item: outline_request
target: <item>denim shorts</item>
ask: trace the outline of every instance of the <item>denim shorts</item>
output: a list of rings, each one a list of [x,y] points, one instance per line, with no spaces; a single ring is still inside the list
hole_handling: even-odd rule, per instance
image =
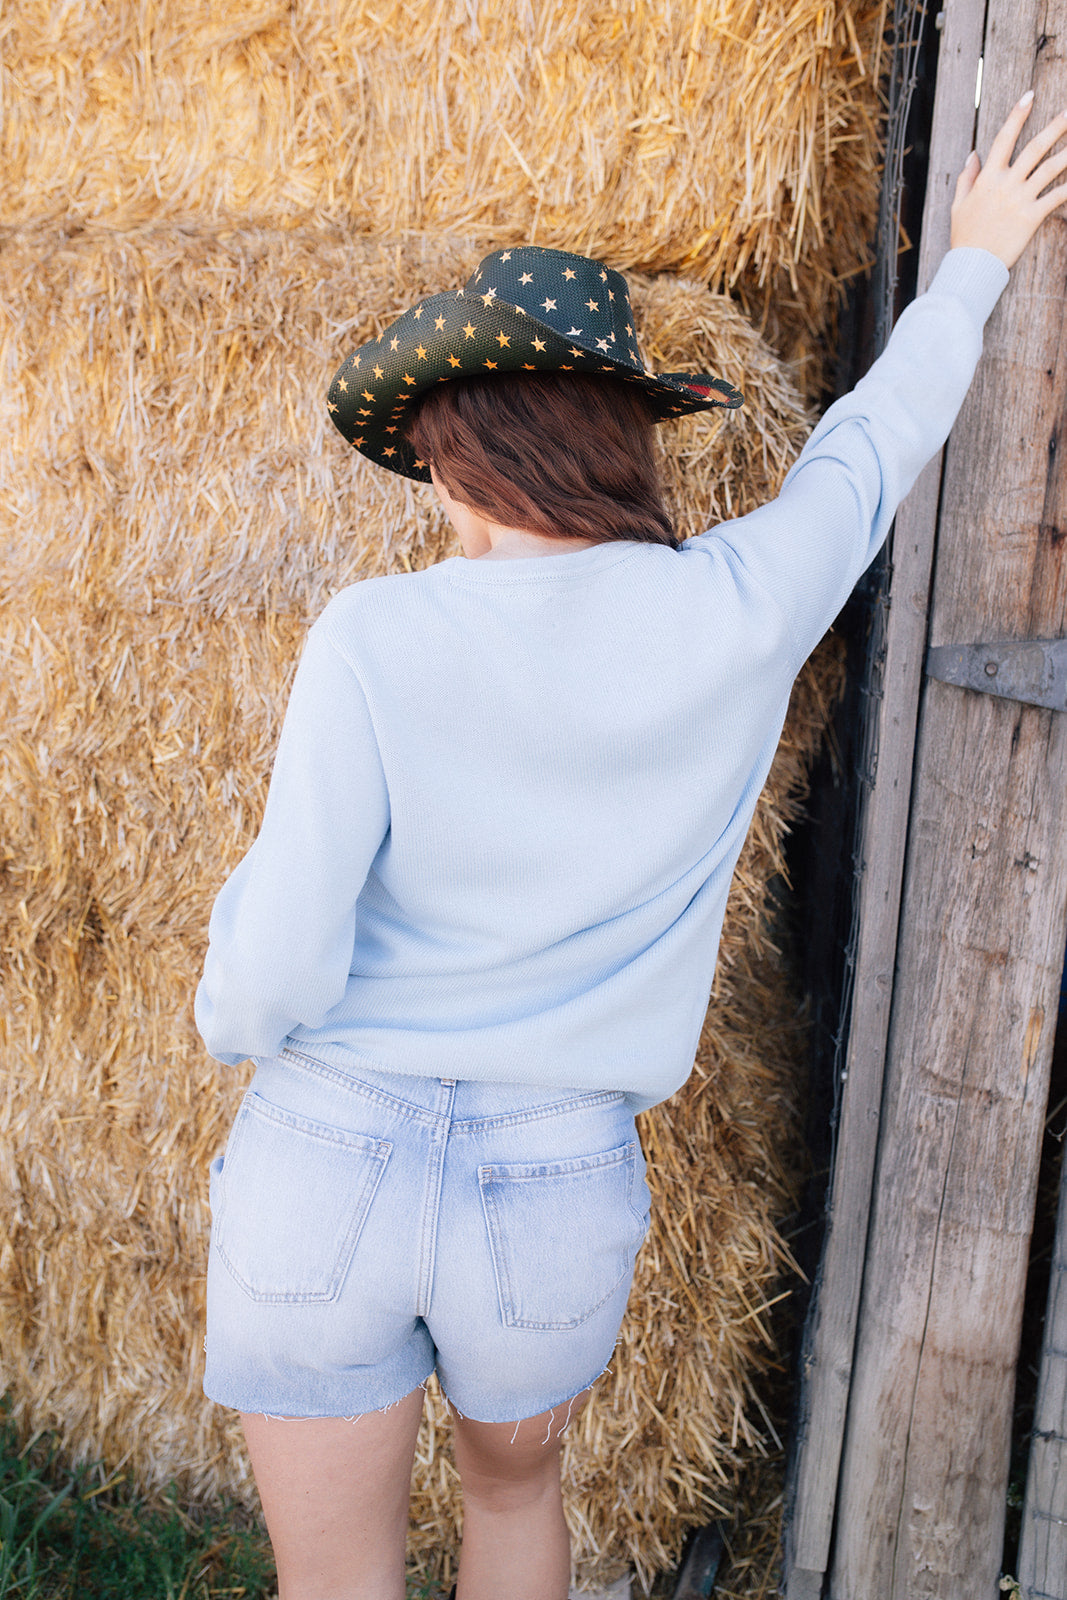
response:
[[[277,1058],[260,1060],[222,1155],[211,1164],[212,1235],[208,1275],[205,1391],[212,1399],[243,1411],[295,1417],[352,1416],[393,1405],[436,1372],[449,1402],[465,1417],[488,1422],[515,1421],[566,1403],[596,1380],[610,1360],[626,1304],[636,1255],[649,1223],[649,1195],[632,1099],[625,1094],[363,1072],[358,1077],[288,1048]]]

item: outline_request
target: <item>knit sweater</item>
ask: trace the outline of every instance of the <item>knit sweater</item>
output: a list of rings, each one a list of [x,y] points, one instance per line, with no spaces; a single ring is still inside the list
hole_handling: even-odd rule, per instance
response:
[[[794,677],[884,540],[899,502],[952,427],[981,351],[982,327],[1009,277],[1001,261],[981,249],[948,253],[930,289],[903,313],[883,354],[853,391],[826,411],[772,503],[687,541],[681,548],[622,541],[520,559],[448,559],[426,571],[370,579],[339,592],[310,630],[293,685],[259,835],[216,899],[195,1017],[210,1053],[229,1065],[289,1046],[344,1069],[630,1092],[644,1106],[666,1098],[686,1080],[707,1006],[731,876],[779,737]]]

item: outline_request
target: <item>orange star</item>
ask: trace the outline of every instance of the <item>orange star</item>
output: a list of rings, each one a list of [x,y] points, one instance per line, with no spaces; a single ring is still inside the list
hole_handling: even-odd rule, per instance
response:
[[[360,355],[354,355],[351,359],[352,365],[358,369],[360,365],[361,359]]]
[[[394,336],[390,342],[390,350],[394,352],[398,349],[398,337]]]
[[[389,446],[382,451],[383,455],[390,457],[396,454],[396,450],[395,447]]]
[[[601,281],[606,282],[607,280],[607,273],[603,269],[600,273],[600,277]]]
[[[614,292],[609,290],[609,300],[612,301],[615,299]]]
[[[334,402],[330,401],[328,404],[328,409],[332,412],[337,412],[338,408]]]
[[[445,319],[440,315],[435,322],[435,330],[440,331],[445,327]]]
[[[448,357],[449,364],[453,367],[458,367],[462,365],[461,361],[451,353],[450,353]]]
[[[375,378],[381,380],[384,376],[384,370],[376,364],[373,370]]]
[[[420,320],[423,313],[423,306],[419,306],[415,308],[413,313],[415,320]]]
[[[508,347],[510,346],[510,338],[504,335],[502,331],[500,331],[497,336],[497,341],[501,348]]]
[[[414,464],[418,468],[425,468],[427,464],[423,459],[416,458]]]
[[[413,377],[405,372],[403,375],[403,381],[409,385],[413,385],[417,380]]]
[[[535,365],[527,363],[523,363],[523,369],[525,370],[536,371],[537,369]]]
[[[386,433],[392,434],[398,431],[397,425],[390,425],[385,428]]]
[[[485,367],[494,371],[497,367],[497,363],[490,361],[487,359],[484,363]]]
[[[343,392],[347,393],[348,387],[346,380],[340,379],[338,383],[338,388]]]
[[[401,401],[408,401],[411,397],[410,393],[400,393],[397,398]],[[410,379],[408,381],[413,383],[416,380]]]
[[[483,304],[488,307],[490,305],[496,294],[495,288],[490,288],[485,295],[482,296]]]
[[[565,280],[573,280],[576,275],[573,269],[564,269],[563,275]]]
[[[476,330],[474,326],[468,321],[463,330],[466,338],[470,338],[474,337]]]
[[[535,337],[533,343],[534,348],[539,351],[544,351],[546,347],[544,342]]]
[[[583,353],[583,352],[575,348],[571,348],[570,352],[573,357],[577,359],[580,359]]]
[[[514,309],[516,313],[524,317],[526,314],[524,310],[521,306],[515,306]]]
[[[358,414],[363,417],[368,417],[372,415],[372,413],[369,409],[365,408],[359,408]]]
[[[426,360],[426,348],[419,345],[416,348],[416,353],[419,360]]]
[[[594,311],[598,311],[598,303],[591,299],[586,302],[589,309]]]
[[[561,364],[561,370],[568,371],[573,370],[572,366],[568,364]]]
[[[353,444],[358,447],[361,447],[365,441],[364,437],[358,437],[353,440]]]
[[[373,401],[375,397],[372,391],[366,390],[362,392],[362,397],[369,401]]]

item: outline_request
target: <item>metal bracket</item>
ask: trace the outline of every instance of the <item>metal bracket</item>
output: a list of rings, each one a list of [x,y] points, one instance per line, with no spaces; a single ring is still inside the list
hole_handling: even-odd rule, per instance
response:
[[[926,661],[927,675],[941,681],[980,692],[1055,710],[1067,711],[1067,638],[1046,640],[1032,640],[940,645],[929,649]]]

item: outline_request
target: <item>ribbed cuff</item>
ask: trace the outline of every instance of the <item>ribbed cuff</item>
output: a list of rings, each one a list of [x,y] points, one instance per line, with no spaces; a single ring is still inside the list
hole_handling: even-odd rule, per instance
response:
[[[999,257],[983,248],[964,246],[949,250],[943,259],[927,291],[948,293],[964,300],[984,325],[1009,281],[1009,270]]]

